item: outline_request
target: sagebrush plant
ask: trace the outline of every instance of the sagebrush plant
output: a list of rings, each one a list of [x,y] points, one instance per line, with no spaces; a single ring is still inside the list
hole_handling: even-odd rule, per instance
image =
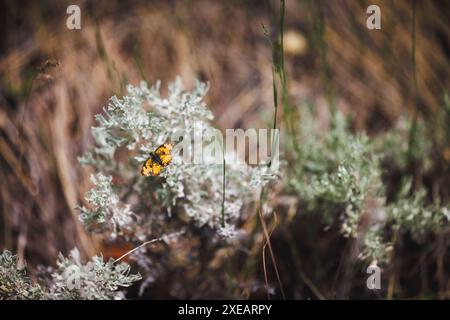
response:
[[[17,257],[7,250],[5,250],[0,256],[0,299],[12,299],[16,300],[29,299],[41,299],[45,297],[45,291],[38,283],[34,283],[27,274],[25,266],[20,267],[17,263]]]
[[[141,177],[140,169],[150,152],[160,145],[169,141],[174,144],[176,151],[180,138],[184,139],[184,146],[189,146],[183,152],[192,153],[198,147],[191,144],[194,139],[205,137],[211,139],[218,136],[218,131],[209,123],[214,117],[203,100],[208,88],[207,84],[196,81],[193,91],[184,90],[181,79],[177,78],[175,82],[169,84],[167,97],[160,96],[160,81],[150,87],[144,81],[138,86],[127,85],[127,95],[121,98],[113,96],[102,114],[96,115],[97,125],[91,128],[96,146],[79,158],[81,164],[90,166],[95,170],[90,179],[93,186],[85,195],[86,204],[78,206],[80,219],[89,231],[101,234],[106,240],[120,238],[138,246],[133,258],[145,273],[141,291],[157,274],[149,266],[154,264],[146,255],[144,244],[153,243],[152,239],[164,242],[182,234],[188,236],[189,230],[209,228],[216,240],[236,238],[242,232],[237,225],[243,206],[269,182],[277,178],[277,171],[265,165],[253,167],[235,161],[235,154],[224,153],[223,141],[218,140],[215,146],[220,146],[211,156],[221,158],[222,165],[207,158],[201,163],[193,163],[178,153],[174,152],[172,161],[159,177]],[[123,262],[110,260],[104,263],[102,256],[95,256],[85,264],[81,263],[79,252],[75,247],[66,259],[61,253],[56,263],[57,267],[51,274],[49,283],[43,287],[26,278],[25,272],[16,268],[14,257],[7,251],[1,257],[2,278],[6,280],[2,287],[2,298],[85,299],[116,299],[125,298],[119,288],[128,286],[141,278],[140,274],[130,274],[130,266]],[[13,271],[14,277],[8,276]]]
[[[399,231],[409,232],[418,241],[426,234],[440,231],[449,222],[448,205],[439,202],[429,203],[426,189],[413,190],[410,176],[405,173],[405,178],[392,201],[387,201],[386,189],[383,174],[394,167],[403,171],[413,159],[420,159],[422,170],[426,171],[432,166],[431,147],[424,132],[424,126],[419,122],[417,127],[421,134],[417,136],[412,147],[408,145],[408,119],[400,119],[398,125],[380,136],[370,138],[363,133],[352,133],[348,127],[348,121],[339,110],[332,113],[328,130],[319,130],[313,116],[313,111],[311,105],[301,105],[300,137],[298,137],[301,152],[295,153],[293,172],[288,184],[298,195],[306,212],[313,214],[320,214],[326,226],[338,225],[343,236],[360,240],[360,258],[372,262],[387,262],[392,246],[390,232]]]
[[[159,209],[170,215],[174,208],[199,226],[207,225],[212,228],[218,230],[218,234],[231,235],[243,204],[267,182],[276,178],[276,174],[265,167],[252,167],[226,160],[226,187],[223,220],[221,214],[222,200],[224,189],[222,184],[223,166],[212,163],[192,163],[182,156],[175,154],[171,164],[162,172],[161,177],[144,178],[140,176],[140,167],[151,151],[163,143],[170,141],[177,143],[179,138],[188,139],[188,150],[182,151],[192,153],[196,147],[190,143],[195,139],[205,137],[214,138],[217,132],[210,122],[213,118],[203,99],[208,89],[207,84],[196,81],[193,91],[185,90],[179,77],[175,82],[168,85],[168,97],[160,97],[160,81],[149,88],[146,82],[141,82],[139,86],[127,86],[127,95],[120,99],[114,96],[102,114],[96,116],[98,125],[91,129],[97,146],[80,158],[80,163],[92,166],[96,172],[92,179],[96,186],[85,195],[90,208],[80,207],[82,221],[96,231],[111,230],[113,236],[130,227],[133,234],[139,239],[146,239],[149,235],[162,236],[153,230],[168,230],[170,221],[164,221],[165,226],[161,229],[161,216],[150,214]],[[116,158],[116,152],[126,150],[126,156],[122,159]],[[231,154],[224,154],[225,160],[233,158]],[[112,184],[113,179],[121,183]]]
[[[292,179],[291,184],[299,192],[299,196],[307,202],[309,210],[322,212],[324,221],[328,224],[333,223],[336,219],[340,219],[342,232],[346,236],[356,236],[358,231],[358,222],[363,212],[374,202],[383,201],[383,189],[378,155],[372,152],[368,137],[363,134],[353,135],[348,131],[346,121],[341,113],[337,112],[332,116],[329,133],[321,137],[316,127],[301,126],[302,134],[300,140],[301,150],[298,160],[300,166],[296,167],[298,179]],[[302,124],[313,123],[312,116],[305,111],[302,115]],[[335,216],[335,211],[342,209],[342,216]]]
[[[57,261],[57,266],[56,270],[50,269],[49,283],[42,281],[41,282],[33,281],[28,277],[25,267],[19,267],[17,263],[17,257],[6,249],[0,256],[0,299],[53,299],[57,300],[78,299],[119,299],[124,298],[124,294],[118,289],[129,286],[142,277],[138,274],[130,274],[130,267],[125,263],[116,263],[112,260],[104,262],[102,256],[94,256],[91,260],[84,264],[81,262],[78,250],[75,247],[70,253],[69,257],[67,258],[60,254]]]
[[[442,206],[439,202],[431,203],[427,203],[426,197],[427,195],[426,189],[422,188],[412,193],[412,179],[407,179],[403,182],[396,201],[387,206],[388,218],[388,222],[392,224],[395,229],[402,229],[411,233],[412,236],[419,240],[423,238],[430,230],[437,230],[450,220],[450,212],[448,207]]]
[[[196,81],[193,90],[186,90],[178,77],[175,82],[169,84],[166,98],[160,95],[160,81],[150,87],[144,81],[138,86],[127,85],[127,93],[123,98],[112,97],[103,114],[96,116],[97,124],[91,131],[97,145],[80,158],[80,163],[93,167],[95,172],[92,177],[93,187],[86,195],[86,205],[79,207],[81,220],[91,231],[101,233],[107,238],[119,237],[137,245],[142,242],[175,234],[189,237],[189,232],[207,232],[213,241],[235,239],[244,232],[237,225],[244,206],[253,200],[253,195],[258,194],[263,186],[277,178],[277,171],[265,165],[252,167],[244,163],[235,161],[235,152],[225,152],[221,133],[210,124],[214,116],[203,101],[208,89],[207,84]],[[160,145],[170,141],[174,146],[172,162],[158,176],[142,177],[139,169],[150,153]],[[143,248],[135,252],[133,258],[145,274],[141,290],[158,276],[156,269],[167,269],[155,266],[156,262],[150,259]],[[213,142],[214,152],[210,153],[199,150],[205,147],[197,145],[194,141]],[[198,163],[188,156],[201,152],[203,156],[202,162]]]
[[[79,251],[76,248],[72,250],[67,258],[60,254],[57,261],[57,269],[52,273],[53,285],[50,289],[50,296],[59,299],[124,299],[124,293],[118,290],[122,287],[128,287],[141,278],[139,274],[130,274],[130,266],[124,262],[116,263],[111,259],[104,263],[102,256],[95,256],[85,264],[81,263]]]

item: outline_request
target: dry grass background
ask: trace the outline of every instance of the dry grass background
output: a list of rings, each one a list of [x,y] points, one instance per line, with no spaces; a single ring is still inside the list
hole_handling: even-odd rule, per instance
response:
[[[102,250],[107,255],[117,255],[116,248],[103,247],[99,241],[87,235],[78,221],[76,209],[89,185],[89,173],[78,164],[77,157],[93,143],[89,130],[94,120],[93,115],[101,110],[111,95],[123,93],[124,85],[144,79],[151,83],[160,78],[165,84],[179,74],[188,86],[197,78],[211,82],[208,103],[216,117],[215,122],[219,128],[252,127],[266,127],[273,114],[271,51],[261,25],[273,25],[268,7],[278,8],[275,0],[268,6],[258,1],[200,1],[5,1],[0,4],[0,149],[0,247],[12,249],[28,261],[32,270],[37,264],[52,265],[58,252],[67,252],[76,244],[88,255]],[[287,5],[286,28],[286,61],[290,100],[295,105],[305,98],[316,103],[325,122],[328,116],[326,87],[331,87],[337,107],[352,115],[354,128],[374,133],[391,127],[397,118],[412,107],[413,97],[411,58],[411,1],[320,1],[314,2],[288,0]],[[439,110],[444,92],[450,88],[449,69],[449,3],[441,1],[417,1],[416,49],[420,115],[426,117]],[[303,272],[314,265],[300,262],[314,249],[323,260],[332,250],[344,247],[342,240],[324,235],[318,243],[298,243],[299,239],[274,239],[278,257],[290,297],[302,298],[303,287],[308,280]],[[379,4],[382,11],[382,31],[370,31],[365,27],[366,9],[369,4]],[[76,3],[82,7],[82,30],[70,31],[65,26],[67,5]],[[317,20],[323,14],[325,31],[323,39],[317,36]],[[327,64],[321,59],[321,39],[326,46]],[[280,195],[275,201],[287,207],[287,198]],[[310,221],[319,234],[324,233],[317,221]],[[57,65],[44,65],[48,59],[58,61]],[[331,285],[325,291],[333,291]]]

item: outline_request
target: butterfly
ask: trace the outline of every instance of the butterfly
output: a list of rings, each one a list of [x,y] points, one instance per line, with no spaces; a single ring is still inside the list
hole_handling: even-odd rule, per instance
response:
[[[164,167],[168,166],[172,158],[171,151],[173,147],[171,143],[165,143],[157,148],[155,151],[150,153],[150,155],[142,166],[141,173],[142,176],[148,176],[152,175],[155,176],[159,175],[161,171]]]

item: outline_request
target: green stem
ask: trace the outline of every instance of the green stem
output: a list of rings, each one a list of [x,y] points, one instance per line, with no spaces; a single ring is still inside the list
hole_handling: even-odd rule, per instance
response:
[[[409,134],[408,152],[409,158],[414,157],[413,150],[415,144],[415,140],[417,135],[418,107],[418,87],[416,71],[416,25],[415,27],[416,21],[416,1],[414,0],[412,2],[412,31],[411,36],[412,40],[411,51],[411,63],[412,67],[413,87],[413,100],[412,117],[413,117],[410,129]]]
[[[223,180],[222,189],[223,187],[222,194],[222,200],[221,219],[221,224],[224,229],[225,226],[225,193],[226,187],[225,189],[226,183],[226,167],[225,152],[223,147]]]

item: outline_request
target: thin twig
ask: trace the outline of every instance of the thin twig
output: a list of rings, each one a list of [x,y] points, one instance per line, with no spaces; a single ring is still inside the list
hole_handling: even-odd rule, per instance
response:
[[[266,239],[266,241],[263,247],[262,253],[263,267],[265,282],[267,294],[268,299],[270,300],[270,296],[269,287],[267,270],[266,266],[265,253],[266,248],[268,244],[268,239]],[[275,220],[275,224],[269,234],[269,238],[271,237],[277,225],[277,224]],[[275,219],[276,221],[276,216],[275,215]]]
[[[223,147],[223,182],[222,189],[223,187],[222,194],[222,198],[221,217],[221,222],[222,228],[225,228],[225,198],[226,174],[226,167],[225,152]]]
[[[262,228],[263,229],[263,233],[266,239],[266,243],[269,248],[269,252],[271,257],[272,262],[280,289],[283,299],[287,299],[286,298],[282,284],[276,261],[272,247],[269,234],[264,219],[262,215],[262,209],[260,204],[259,215],[260,219]]]
[[[157,238],[147,241],[129,251],[112,262],[115,263],[121,260],[127,256],[138,250],[143,247],[157,242],[165,242],[169,240],[169,239],[180,235],[184,233],[184,231],[179,231],[181,232],[177,232]]]

